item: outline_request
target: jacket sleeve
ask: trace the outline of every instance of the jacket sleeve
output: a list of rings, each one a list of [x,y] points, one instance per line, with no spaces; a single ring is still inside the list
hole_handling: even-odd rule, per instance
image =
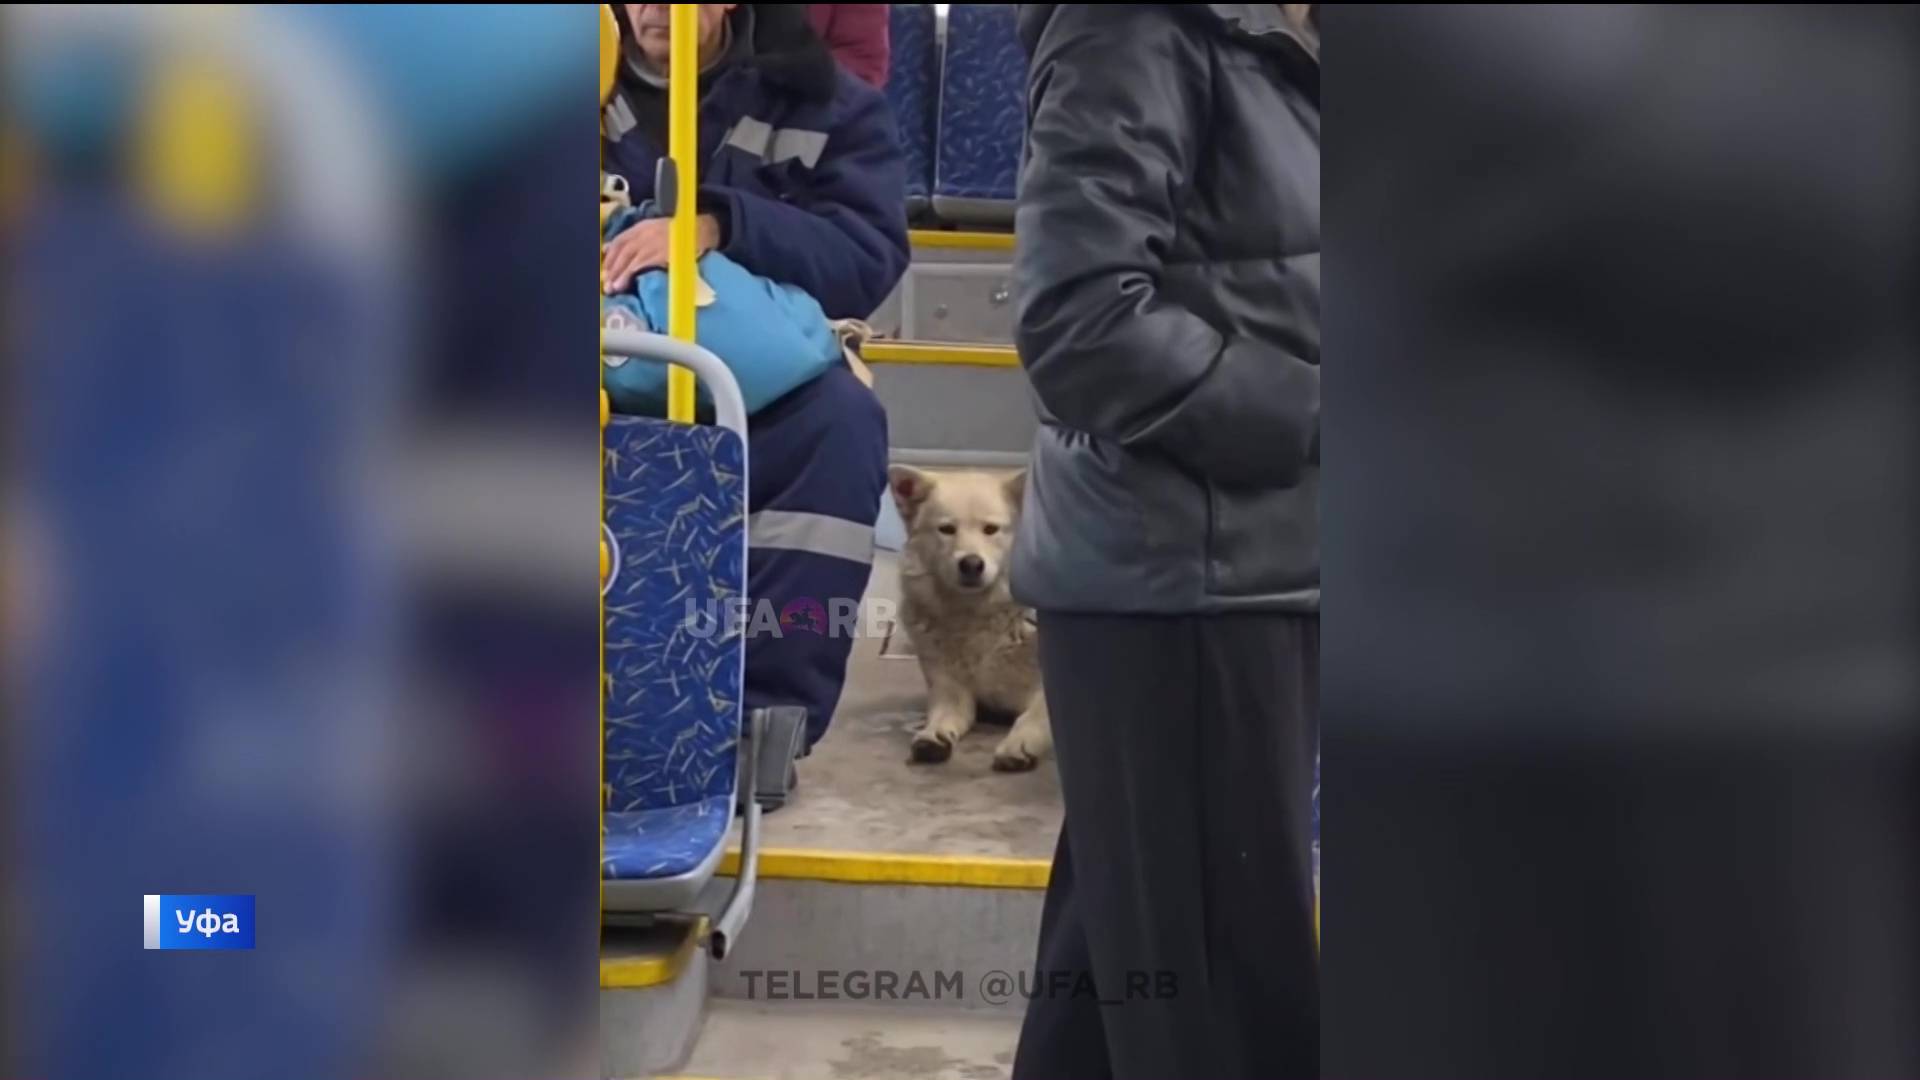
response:
[[[811,5],[814,10],[825,8],[830,10],[814,20],[826,44],[837,60],[852,73],[877,89],[885,86],[889,67],[889,16],[891,4],[844,4],[840,5]]]
[[[790,198],[775,199],[731,188],[703,188],[701,202],[722,220],[723,252],[756,274],[803,288],[819,302],[829,318],[867,318],[877,309],[905,272],[909,257],[905,212],[905,163],[884,98],[863,86],[857,94],[846,94],[841,100],[849,103],[843,121],[833,126],[820,159]]]
[[[1162,264],[1176,237],[1178,216],[1208,140],[1210,60],[1158,7],[1057,6],[1033,51],[1029,90],[1029,139],[1016,224],[1017,344],[1039,401],[1061,424],[1130,448],[1158,452],[1203,478],[1230,487],[1290,485],[1319,450],[1320,375],[1318,366],[1270,341],[1230,336],[1167,296],[1161,289]]]

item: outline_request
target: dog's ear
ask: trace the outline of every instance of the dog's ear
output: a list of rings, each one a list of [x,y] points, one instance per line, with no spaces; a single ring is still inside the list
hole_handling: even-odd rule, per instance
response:
[[[905,524],[911,525],[917,511],[931,492],[935,481],[931,475],[911,466],[896,464],[890,466],[888,471],[890,492]]]
[[[1003,482],[1006,495],[1014,509],[1016,515],[1020,512],[1027,480],[1028,470],[1022,469]]]

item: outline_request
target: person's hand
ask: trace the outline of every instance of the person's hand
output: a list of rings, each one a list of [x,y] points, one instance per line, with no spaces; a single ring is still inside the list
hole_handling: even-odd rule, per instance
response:
[[[646,270],[665,267],[668,259],[671,219],[655,218],[640,222],[621,233],[603,247],[601,280],[604,293],[615,294],[628,288],[635,275]],[[719,240],[718,220],[711,214],[700,214],[696,220],[696,256],[703,255],[717,247]]]

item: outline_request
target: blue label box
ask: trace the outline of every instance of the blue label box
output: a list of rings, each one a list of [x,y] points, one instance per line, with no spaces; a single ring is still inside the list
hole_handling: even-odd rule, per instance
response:
[[[235,894],[144,894],[144,947],[149,950],[250,950],[254,948],[254,896]]]

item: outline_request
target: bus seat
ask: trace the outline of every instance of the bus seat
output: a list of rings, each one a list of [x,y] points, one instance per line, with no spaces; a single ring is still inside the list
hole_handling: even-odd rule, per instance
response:
[[[890,67],[884,93],[892,109],[907,162],[907,210],[911,217],[925,212],[932,192],[936,100],[939,64],[936,40],[936,15],[932,4],[893,4],[890,11]]]
[[[717,867],[734,814],[741,748],[744,627],[736,612],[745,586],[746,495],[743,442],[737,433],[715,425],[674,423],[653,417],[615,416],[605,430],[606,532],[612,551],[606,597],[605,829],[603,864],[608,908],[663,912],[689,907]]]
[[[934,210],[941,218],[961,225],[1011,226],[1025,123],[1025,55],[1016,33],[1015,4],[955,4],[949,8],[939,93]]]

